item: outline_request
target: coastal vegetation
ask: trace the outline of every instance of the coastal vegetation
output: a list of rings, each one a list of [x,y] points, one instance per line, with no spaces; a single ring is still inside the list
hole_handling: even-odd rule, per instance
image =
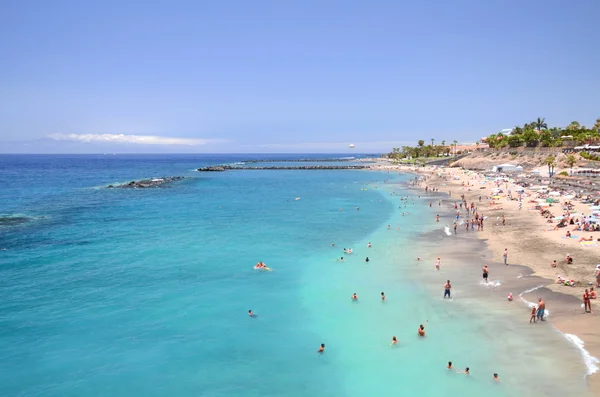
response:
[[[538,117],[535,121],[516,126],[507,134],[501,132],[496,134],[492,134],[481,140],[488,144],[490,148],[521,147],[519,146],[534,147],[538,146],[545,147],[560,147],[569,142],[577,144],[593,144],[600,141],[600,117],[592,127],[588,128],[575,121],[571,122],[567,127],[549,127],[544,118]]]

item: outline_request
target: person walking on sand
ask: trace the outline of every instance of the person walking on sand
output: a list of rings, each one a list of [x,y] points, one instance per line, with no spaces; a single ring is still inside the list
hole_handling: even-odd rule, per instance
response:
[[[583,295],[584,309],[585,312],[588,313],[592,313],[591,306],[591,298],[588,289],[585,289],[585,291]]]
[[[444,290],[445,288],[444,294],[444,298],[449,297],[447,298],[451,298],[451,290],[452,286],[451,285],[450,280],[446,280],[448,281],[444,284]]]
[[[503,256],[504,264],[507,265],[507,263],[508,251],[506,247],[503,254]]]
[[[543,316],[544,318],[545,308],[545,302],[540,298],[538,299],[538,304],[537,317],[540,321],[544,321]]]
[[[506,220],[504,215],[502,215],[502,225],[505,226],[506,224]]]
[[[533,323],[531,322],[535,323],[536,321],[536,307],[534,306],[533,305],[532,310],[530,316],[530,321],[528,322]]]

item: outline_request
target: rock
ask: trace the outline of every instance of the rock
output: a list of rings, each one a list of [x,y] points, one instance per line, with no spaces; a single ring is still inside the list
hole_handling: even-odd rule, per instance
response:
[[[171,177],[167,177],[148,179],[136,181],[132,181],[124,184],[118,185],[108,185],[107,188],[131,188],[135,189],[140,188],[150,188],[163,187],[173,182],[181,180],[186,179],[185,177],[177,176],[173,176]]]

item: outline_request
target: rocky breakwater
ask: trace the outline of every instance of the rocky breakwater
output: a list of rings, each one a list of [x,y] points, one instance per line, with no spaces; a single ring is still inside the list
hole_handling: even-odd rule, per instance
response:
[[[128,189],[147,188],[152,188],[163,187],[174,182],[186,179],[186,177],[178,176],[170,176],[172,177],[167,177],[148,179],[133,181],[127,183],[112,185],[108,185],[107,188],[124,188]]]
[[[307,166],[275,166],[259,167],[239,166],[221,165],[219,166],[210,166],[198,168],[197,171],[202,172],[220,172],[230,170],[357,170],[371,168],[367,165],[344,165],[332,166],[323,165]]]

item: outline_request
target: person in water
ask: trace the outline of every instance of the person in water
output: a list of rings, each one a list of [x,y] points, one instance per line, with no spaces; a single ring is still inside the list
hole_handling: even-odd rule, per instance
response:
[[[322,343],[319,348],[318,351],[318,353],[320,353],[324,352],[325,346],[325,345],[326,344]]]
[[[485,282],[486,284],[488,281],[488,267],[489,266],[485,265],[484,266],[482,269],[483,275],[483,279]]]
[[[447,369],[451,370],[452,369],[453,369],[452,361],[449,361],[447,367]]]
[[[533,305],[532,310],[530,316],[530,323],[535,323],[536,321],[536,307],[534,306]]]
[[[470,371],[470,368],[468,367],[466,367],[464,371],[457,371],[457,373],[464,373],[465,375],[469,375]]]
[[[351,296],[351,299],[355,301],[358,300],[358,297],[356,293],[352,293],[354,294]]]
[[[381,300],[383,301],[387,300],[386,299],[384,292],[381,292]]]
[[[494,373],[493,376],[493,380],[497,382],[501,381],[500,380],[497,373]]]
[[[341,257],[336,261],[340,262],[344,262],[344,257],[343,256]]]
[[[424,337],[425,335],[425,333],[424,326],[421,324],[418,329],[418,336]]]
[[[444,298],[449,297],[447,298],[451,298],[451,285],[450,280],[446,280],[448,281],[444,284],[445,293],[444,291]]]
[[[392,346],[398,343],[396,336],[393,336],[392,339],[390,346]]]
[[[255,317],[255,315],[252,310],[250,310],[249,309],[248,314],[250,317]]]
[[[508,298],[507,296],[508,301],[513,301],[513,294],[511,293],[509,293]]]
[[[369,242],[367,246],[369,248],[373,247],[372,246],[371,242]]]
[[[370,258],[366,257],[365,262],[367,262],[367,263],[371,261],[368,259]]]

